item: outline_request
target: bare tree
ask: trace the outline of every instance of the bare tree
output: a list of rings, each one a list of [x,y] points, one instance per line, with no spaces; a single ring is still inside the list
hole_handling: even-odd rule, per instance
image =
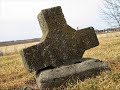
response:
[[[104,0],[103,5],[104,3],[104,8],[102,8],[103,16],[104,14],[104,19],[113,27],[120,27],[120,0]]]

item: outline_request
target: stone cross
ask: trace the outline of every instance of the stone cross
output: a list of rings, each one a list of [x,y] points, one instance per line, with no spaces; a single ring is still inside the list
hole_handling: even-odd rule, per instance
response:
[[[95,33],[94,28],[91,27],[80,30],[76,30],[67,25],[66,21],[62,12],[62,10],[60,6],[56,6],[58,7],[55,7],[43,10],[38,15],[38,20],[40,24],[43,35],[42,39],[40,43],[36,45],[23,49],[22,54],[24,63],[27,68],[30,72],[33,71],[43,70],[44,69],[48,67],[58,67],[66,65],[70,65],[79,62],[83,55],[85,51],[86,50],[96,46],[100,44],[99,43]]]

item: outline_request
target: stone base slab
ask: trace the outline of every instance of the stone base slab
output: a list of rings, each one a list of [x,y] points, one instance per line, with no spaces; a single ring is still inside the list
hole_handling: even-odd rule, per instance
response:
[[[49,90],[53,90],[53,88],[57,88],[63,85],[64,86],[67,80],[70,80],[69,84],[71,81],[72,83],[77,81],[78,80],[83,80],[89,77],[93,77],[99,74],[101,71],[106,70],[110,70],[110,69],[107,63],[101,61],[97,59],[91,59],[93,58],[89,59],[91,58],[87,59],[88,58],[80,60],[84,62],[74,64],[72,65],[64,66],[57,68],[47,70],[39,72],[36,73],[36,78],[37,84],[40,89],[40,90],[44,90],[48,89]]]

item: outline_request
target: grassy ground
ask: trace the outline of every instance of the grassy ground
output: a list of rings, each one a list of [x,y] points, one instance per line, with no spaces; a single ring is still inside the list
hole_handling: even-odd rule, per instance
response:
[[[37,42],[33,43],[21,44],[17,45],[19,44],[15,45],[5,46],[0,47],[0,51],[3,52],[4,55],[9,55],[10,54],[17,53],[24,48],[27,47],[37,44],[39,42]]]
[[[99,46],[86,51],[84,55],[84,57],[88,57],[97,58],[104,61],[108,62],[112,70],[112,72],[105,72],[95,78],[90,78],[85,80],[84,82],[80,81],[79,81],[75,84],[69,84],[68,90],[104,90],[120,90],[120,33],[116,32],[118,33],[114,33],[98,35],[99,40],[100,44]],[[36,83],[34,77],[34,75],[27,72],[23,65],[21,57],[19,53],[17,51],[16,53],[10,54],[0,57],[0,90],[18,90],[20,87],[25,85],[31,87],[35,89],[37,89]],[[25,47],[23,47],[18,46],[15,48],[17,49],[18,51],[23,48]],[[3,49],[8,47],[6,47],[2,48],[1,46],[0,51],[5,50]],[[18,49],[17,48],[21,48],[19,49]],[[29,44],[28,46],[30,46]],[[13,47],[15,47],[14,45]]]

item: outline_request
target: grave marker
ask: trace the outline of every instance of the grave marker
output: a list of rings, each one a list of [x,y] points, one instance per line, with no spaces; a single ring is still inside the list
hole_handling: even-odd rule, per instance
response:
[[[75,63],[80,62],[80,60],[82,57],[85,51],[86,50],[94,47],[99,45],[99,43],[97,37],[95,33],[94,28],[91,27],[80,30],[78,30],[78,31],[72,28],[68,25],[67,24],[63,14],[60,6],[56,6],[58,7],[49,8],[49,9],[42,10],[38,16],[38,20],[40,24],[43,35],[42,39],[40,43],[36,45],[23,49],[22,54],[24,63],[27,68],[30,72],[32,71],[36,71],[44,69],[51,66],[56,68],[57,67],[74,64]]]

